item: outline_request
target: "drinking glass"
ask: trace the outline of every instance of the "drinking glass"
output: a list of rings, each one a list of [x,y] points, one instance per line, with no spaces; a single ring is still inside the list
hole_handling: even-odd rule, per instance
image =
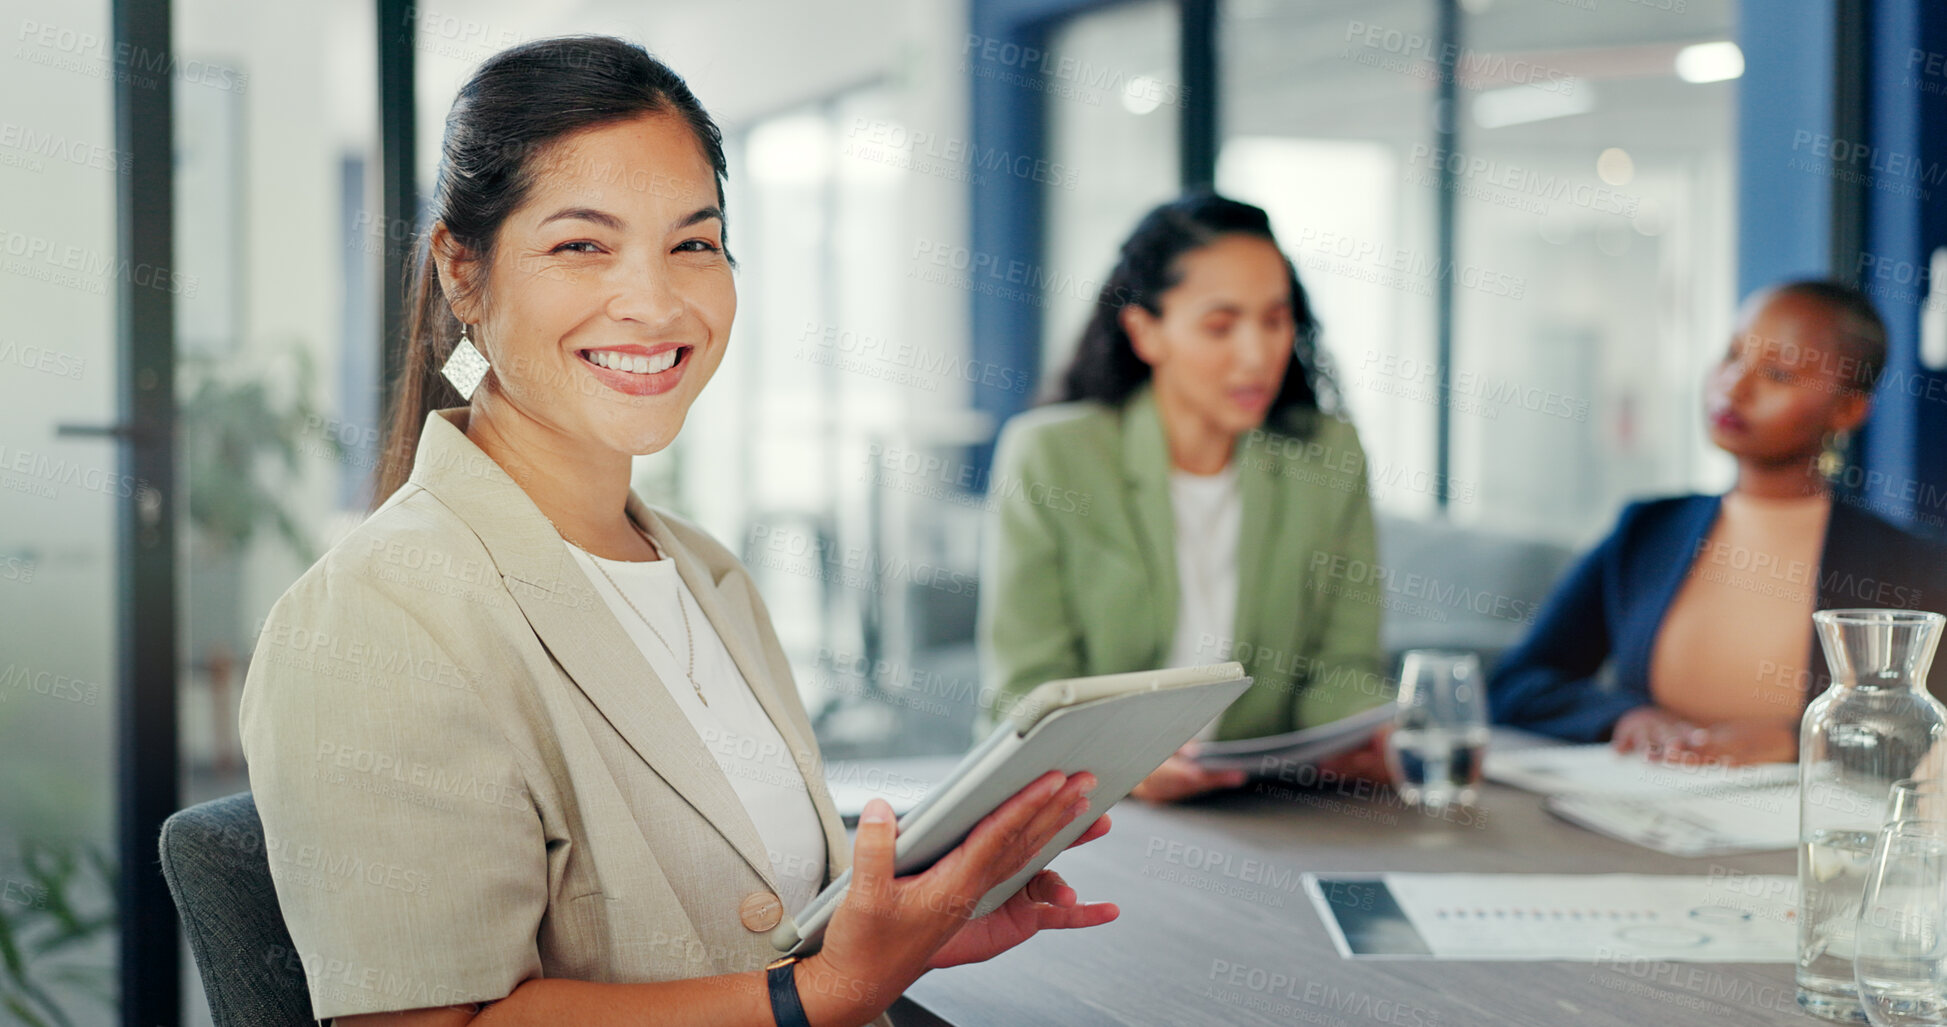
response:
[[[1947,808],[1942,807],[1943,796],[1947,796],[1947,782],[1929,778],[1908,778],[1896,782],[1891,786],[1885,822],[1889,824],[1905,820],[1947,820]]]
[[[1387,763],[1402,799],[1428,812],[1441,812],[1451,805],[1470,805],[1477,801],[1488,736],[1483,676],[1478,658],[1471,652],[1414,649],[1404,653],[1392,734],[1386,739]]]
[[[1947,900],[1947,822],[1909,819],[1890,822],[1879,834],[1866,876],[1855,935],[1855,972],[1859,998],[1869,1022],[1880,1027],[1947,1024]]]

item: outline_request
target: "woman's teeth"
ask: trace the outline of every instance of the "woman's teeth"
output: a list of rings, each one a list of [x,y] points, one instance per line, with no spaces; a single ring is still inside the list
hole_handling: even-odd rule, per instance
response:
[[[653,356],[647,356],[613,351],[591,350],[584,353],[585,358],[596,365],[615,370],[639,374],[650,374],[659,373],[672,367],[678,360],[680,349],[672,349]]]

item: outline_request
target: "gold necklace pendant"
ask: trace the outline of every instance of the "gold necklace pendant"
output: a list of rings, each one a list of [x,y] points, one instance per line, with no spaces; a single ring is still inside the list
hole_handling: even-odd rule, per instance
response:
[[[601,563],[601,558],[566,536],[555,525],[555,530],[565,541],[588,554],[592,563],[626,604],[675,658],[675,651],[664,636],[633,602]],[[686,632],[687,667],[686,676],[700,702],[707,707],[708,700],[694,676],[695,646],[694,635],[685,600],[685,590],[679,576],[676,591],[676,599]],[[630,524],[657,555],[658,559],[668,559],[643,528],[630,519]]]

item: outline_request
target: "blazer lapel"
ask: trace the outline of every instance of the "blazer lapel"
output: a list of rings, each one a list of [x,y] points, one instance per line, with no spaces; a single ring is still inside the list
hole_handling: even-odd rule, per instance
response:
[[[1681,543],[1686,547],[1680,558],[1669,562],[1657,584],[1657,595],[1663,612],[1667,613],[1668,608],[1689,577],[1693,565],[1716,524],[1721,508],[1721,496],[1708,496],[1683,511],[1677,529]],[[1658,627],[1663,616],[1659,613]]]
[[[549,652],[631,748],[721,834],[775,893],[778,887],[768,853],[734,788],[682,711],[569,552],[545,516],[512,478],[463,434],[465,407],[429,413],[411,479],[437,496],[475,531],[492,557],[514,599]],[[714,585],[698,588],[695,567],[678,566],[700,603],[715,599]],[[704,609],[730,646],[736,633],[723,631],[723,618]],[[749,677],[751,667],[733,650],[733,655]],[[630,494],[631,513],[642,510],[640,501]]]
[[[676,568],[762,706],[793,755],[826,835],[829,873],[836,874],[840,855],[849,848],[842,830],[842,822],[828,793],[814,741],[799,725],[803,715],[801,703],[794,708],[779,689],[795,686],[787,668],[774,668],[760,656],[759,647],[746,629],[749,618],[737,615],[704,562],[674,539],[665,522],[631,491],[628,500],[628,512],[647,528],[659,548],[676,561]]]
[[[1653,538],[1652,542],[1679,548],[1660,570],[1645,574],[1644,585],[1653,590],[1640,600],[1646,604],[1654,603],[1655,617],[1626,620],[1620,630],[1630,632],[1629,637],[1619,638],[1613,650],[1615,676],[1619,682],[1640,682],[1643,694],[1648,695],[1650,686],[1649,675],[1655,640],[1667,615],[1715,524],[1721,507],[1721,496],[1699,496],[1679,510],[1669,525],[1667,537]]]
[[[1152,585],[1147,604],[1152,612],[1154,664],[1166,659],[1175,634],[1179,589],[1174,548],[1174,515],[1168,486],[1169,460],[1167,443],[1151,386],[1144,385],[1123,404],[1123,469],[1128,488],[1131,520],[1138,536],[1138,544]]]

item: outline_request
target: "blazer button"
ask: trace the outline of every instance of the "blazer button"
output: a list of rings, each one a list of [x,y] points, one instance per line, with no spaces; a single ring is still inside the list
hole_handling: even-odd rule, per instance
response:
[[[770,932],[782,921],[782,901],[772,893],[760,891],[751,893],[743,898],[739,907],[739,917],[744,927],[751,932]]]

